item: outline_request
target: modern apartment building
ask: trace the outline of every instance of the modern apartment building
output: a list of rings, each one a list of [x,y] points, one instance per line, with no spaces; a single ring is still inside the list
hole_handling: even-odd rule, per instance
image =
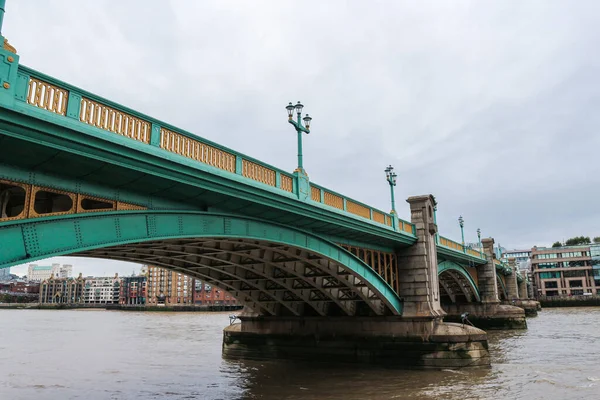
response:
[[[186,275],[169,270],[149,265],[148,267],[147,290],[147,296],[146,303],[149,305],[167,305],[171,306],[184,305],[194,305],[194,289],[195,279]]]
[[[59,278],[52,275],[47,279],[43,280],[40,285],[40,303],[66,304],[81,303],[83,302],[83,297],[85,281],[80,274],[78,278]]]
[[[531,267],[537,296],[562,296],[590,294],[597,294],[600,289],[600,245],[583,245],[581,246],[571,246],[547,248],[535,247],[531,250]]]
[[[136,276],[124,277],[121,279],[120,294],[119,304],[130,305],[142,305],[146,304],[147,290],[147,278],[144,274],[140,276]]]
[[[502,256],[502,261],[507,262],[509,258],[515,258],[516,264],[520,270],[525,270],[529,271],[531,268],[531,254],[532,250],[531,249],[527,250],[505,250]]]
[[[83,302],[87,304],[119,304],[120,288],[120,280],[117,274],[113,277],[85,277],[85,287],[84,291]]]
[[[195,290],[195,304],[200,305],[237,305],[237,300],[230,295],[229,293],[202,281],[196,281]]]

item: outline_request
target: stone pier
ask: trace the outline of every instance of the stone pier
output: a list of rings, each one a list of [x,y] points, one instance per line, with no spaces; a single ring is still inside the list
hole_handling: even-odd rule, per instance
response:
[[[497,282],[496,269],[494,262],[495,257],[493,248],[494,244],[494,239],[490,238],[482,239],[483,249],[486,255],[488,262],[477,267],[478,285],[481,301],[472,303],[454,304],[444,305],[450,320],[459,321],[462,313],[469,312],[468,318],[477,327],[483,329],[526,329],[527,327],[525,316],[525,311],[521,308],[511,304],[501,304],[499,298]],[[507,288],[509,292],[509,297],[511,296],[516,300],[518,299],[516,274],[514,270],[507,280]]]
[[[541,310],[541,306],[539,302],[535,300],[529,298],[529,296],[526,278],[527,277],[523,277],[523,279],[518,285],[518,299],[514,303],[514,305],[523,308],[527,317],[537,316],[539,310]]]
[[[428,318],[380,317],[250,317],[241,316],[241,324],[234,324],[224,329],[223,354],[228,358],[273,359],[298,359],[316,361],[330,361],[352,363],[366,363],[397,367],[434,369],[488,366],[490,362],[487,341],[487,335],[484,331],[468,326],[463,327],[459,324],[447,323]]]
[[[410,197],[411,221],[416,227],[417,244],[397,252],[400,296],[403,300],[403,316],[286,317],[241,315],[241,324],[232,325],[224,329],[223,354],[228,357],[259,358],[284,358],[381,364],[396,367],[438,368],[456,368],[489,366],[487,335],[483,330],[466,325],[443,322],[445,312],[441,309],[437,267],[437,253],[435,243],[437,228],[433,218],[433,196]]]

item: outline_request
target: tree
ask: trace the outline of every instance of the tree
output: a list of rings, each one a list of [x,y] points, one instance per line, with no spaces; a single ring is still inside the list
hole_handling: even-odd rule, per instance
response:
[[[579,236],[580,237],[575,237],[568,239],[565,243],[565,245],[570,246],[588,244],[592,243],[589,237]]]
[[[594,237],[593,240],[594,243],[600,243],[600,237]]]
[[[557,247],[561,247],[562,245],[563,244],[559,241],[558,241],[554,243],[553,243],[552,247],[554,248]]]

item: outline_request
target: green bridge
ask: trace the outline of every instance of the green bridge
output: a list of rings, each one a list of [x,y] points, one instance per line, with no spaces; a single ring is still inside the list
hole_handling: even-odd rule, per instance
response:
[[[303,132],[308,132],[309,117],[301,120],[302,105],[288,106],[289,121],[298,131],[299,153],[298,170],[287,172],[20,64],[18,53],[2,35],[0,81],[0,269],[55,256],[83,256],[150,264],[185,273],[224,289],[247,307],[241,323],[225,329],[225,350],[232,355],[252,354],[253,344],[268,333],[277,357],[291,352],[285,336],[313,335],[316,329],[325,337],[342,333],[364,337],[347,323],[361,321],[376,337],[435,338],[440,329],[467,346],[475,365],[487,363],[484,332],[443,322],[444,314],[459,314],[464,304],[480,309],[482,318],[494,318],[502,300],[526,300],[526,283],[514,265],[501,264],[494,256],[493,239],[484,239],[479,250],[438,235],[435,200],[432,195],[409,197],[411,221],[404,221],[394,212],[382,211],[312,182],[302,166],[301,143]],[[445,366],[435,359],[446,350],[424,351],[404,362],[426,366]],[[382,351],[369,347],[369,361],[378,361]]]

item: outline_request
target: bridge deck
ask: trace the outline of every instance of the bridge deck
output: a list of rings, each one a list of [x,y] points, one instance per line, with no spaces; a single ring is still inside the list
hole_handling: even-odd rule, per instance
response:
[[[250,157],[24,66],[19,64],[13,100],[5,103],[0,111],[0,130],[3,146],[2,163],[4,172],[0,177],[35,185],[44,174],[44,181],[61,190],[86,187],[90,195],[106,195],[106,191],[94,191],[91,184],[86,185],[83,180],[108,183],[123,197],[126,188],[147,193],[153,187],[152,195],[171,200],[186,209],[219,210],[239,212],[301,227],[348,244],[370,244],[376,249],[412,245],[416,240],[414,225],[399,218],[397,227],[392,227],[394,216],[311,182],[309,202],[299,200],[297,176]],[[458,260],[480,264],[486,262],[482,253],[463,249],[461,245],[446,238],[440,238],[437,251]],[[21,140],[29,141],[28,152],[35,155],[38,177],[31,175],[32,164],[19,149]],[[141,196],[135,203],[141,207],[152,208],[154,198]],[[74,182],[65,181],[64,176],[72,177]],[[63,162],[62,168],[51,160]]]

